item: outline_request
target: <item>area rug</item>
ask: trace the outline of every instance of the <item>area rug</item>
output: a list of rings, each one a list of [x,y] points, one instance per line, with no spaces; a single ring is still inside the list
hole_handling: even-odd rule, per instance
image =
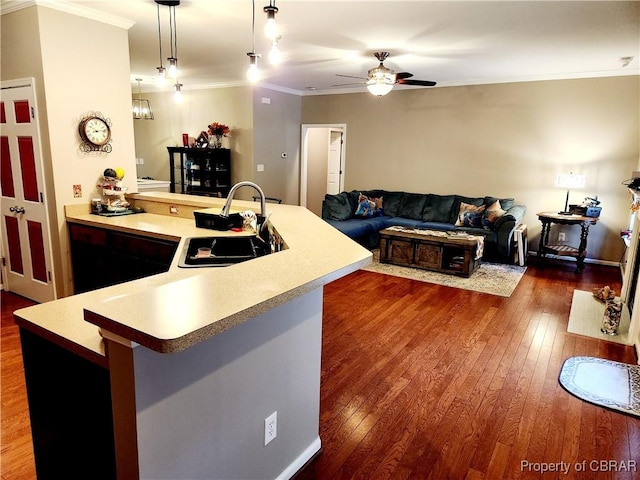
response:
[[[560,384],[571,394],[587,402],[607,408],[640,417],[640,365],[633,365],[591,357],[579,357],[569,357],[563,364],[559,377]]]
[[[571,333],[622,344],[627,345],[633,344],[628,335],[630,323],[630,319],[629,312],[625,305],[623,309],[618,335],[608,335],[599,331],[601,330],[605,307],[604,303],[595,298],[591,292],[579,290],[574,290],[569,317],[567,331]]]
[[[506,297],[510,297],[526,270],[526,267],[512,265],[482,262],[479,268],[468,278],[413,268],[393,265],[379,262],[379,250],[375,249],[373,253],[373,263],[363,269],[368,271],[401,277],[430,283]]]

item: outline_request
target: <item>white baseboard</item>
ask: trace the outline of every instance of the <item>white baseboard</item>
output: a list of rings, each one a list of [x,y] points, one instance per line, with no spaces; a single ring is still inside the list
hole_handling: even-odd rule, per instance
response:
[[[585,258],[584,263],[595,264],[606,266],[619,267],[621,262],[616,262],[596,259]],[[550,254],[545,255],[547,258],[558,259],[575,262],[577,262],[577,259],[573,257],[567,257],[556,255]],[[538,255],[537,251],[528,251],[527,254],[532,256],[536,256]]]
[[[317,437],[302,453],[295,461],[288,466],[281,474],[277,476],[277,480],[288,480],[294,476],[316,453],[320,451],[321,447],[321,442],[320,437]]]

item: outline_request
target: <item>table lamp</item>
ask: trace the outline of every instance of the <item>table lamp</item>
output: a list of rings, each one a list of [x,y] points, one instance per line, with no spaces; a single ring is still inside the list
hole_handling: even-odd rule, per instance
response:
[[[556,177],[555,186],[568,189],[567,190],[564,211],[558,212],[558,214],[563,215],[569,215],[573,214],[568,210],[568,205],[570,189],[575,188],[583,188],[585,185],[585,175],[576,175],[571,172],[568,174],[561,174]]]

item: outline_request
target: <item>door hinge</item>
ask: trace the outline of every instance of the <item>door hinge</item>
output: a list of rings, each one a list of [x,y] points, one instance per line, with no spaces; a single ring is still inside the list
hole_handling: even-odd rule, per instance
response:
[[[31,118],[34,119],[35,119],[35,107],[32,106],[31,109]]]
[[[6,257],[2,257],[2,266],[5,267],[6,267]]]
[[[41,203],[44,203],[43,194],[42,192],[39,192],[40,200]]]
[[[51,282],[52,280],[52,278],[51,271],[46,272],[48,273],[48,281]]]

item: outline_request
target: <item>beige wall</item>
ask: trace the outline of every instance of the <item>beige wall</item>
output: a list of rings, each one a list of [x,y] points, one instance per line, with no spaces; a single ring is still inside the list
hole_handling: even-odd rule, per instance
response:
[[[283,199],[284,203],[299,205],[300,147],[301,97],[299,96],[261,88],[254,88],[254,129],[253,133],[254,143],[254,181],[260,185],[267,196]],[[258,173],[256,167],[260,164],[264,166],[264,171]],[[286,153],[286,158],[282,158],[282,153]]]
[[[149,99],[154,113],[154,120],[134,120],[136,156],[144,159],[144,164],[136,166],[138,177],[150,176],[156,179],[169,180],[169,172],[167,146],[182,146],[182,132],[195,137],[212,122],[224,123],[230,127],[231,133],[223,142],[223,146],[231,149],[232,165],[232,183],[246,180],[258,182],[268,196],[281,198],[287,203],[297,203],[299,170],[299,139],[301,99],[297,96],[256,87],[235,87],[194,90],[183,89],[183,104],[174,104],[172,92],[143,94],[143,98]],[[237,198],[250,199],[256,192],[244,187],[238,191]],[[264,172],[256,172],[258,163],[264,166]],[[263,103],[262,98],[268,98],[270,103]],[[287,154],[286,158],[281,157],[282,152]]]
[[[306,207],[320,217],[322,213],[322,202],[327,191],[328,159],[329,154],[330,134],[331,130],[328,128],[309,128],[307,136],[307,190]]]
[[[183,102],[178,104],[173,101],[173,93],[169,91],[157,93],[144,94],[143,97],[150,100],[155,120],[134,120],[136,156],[144,159],[144,165],[137,165],[137,173],[139,177],[148,176],[162,180],[169,180],[169,170],[167,146],[182,146],[182,134],[186,133],[196,138],[202,130],[206,131],[209,124],[216,122],[228,125],[231,130],[230,135],[223,140],[223,146],[232,150],[232,179],[233,183],[252,174],[253,170],[250,164],[253,154],[253,137],[252,90],[246,87],[194,90],[183,90]]]
[[[54,266],[58,295],[70,294],[72,290],[67,233],[63,206],[73,204],[89,204],[91,198],[97,194],[96,184],[105,168],[121,166],[127,172],[123,184],[135,189],[135,165],[134,140],[130,101],[131,95],[127,30],[41,6],[34,6],[2,16],[2,80],[35,76],[49,204],[51,214],[52,245],[56,262]],[[92,111],[99,111],[112,122],[112,153],[81,153],[79,147],[78,124],[82,116]],[[73,187],[76,183],[82,185],[84,195],[80,198],[73,198]]]
[[[345,190],[374,188],[445,194],[512,196],[527,207],[525,222],[529,226],[530,247],[535,250],[540,230],[536,212],[562,210],[566,192],[553,186],[556,174],[565,172],[584,173],[587,178],[586,188],[571,194],[570,203],[579,203],[587,196],[599,195],[603,209],[599,223],[590,230],[587,258],[618,262],[624,248],[618,232],[627,224],[629,205],[627,193],[621,182],[629,178],[640,158],[639,83],[638,76],[404,90],[398,88],[379,100],[366,93],[303,97],[302,123],[346,123],[349,133],[346,148]],[[578,245],[578,228],[564,227],[569,243]]]

